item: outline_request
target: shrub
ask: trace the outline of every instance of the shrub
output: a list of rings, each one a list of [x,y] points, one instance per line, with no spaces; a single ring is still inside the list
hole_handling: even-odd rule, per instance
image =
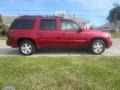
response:
[[[6,36],[9,29],[9,26],[8,25],[4,25],[0,27],[0,35],[5,36]]]

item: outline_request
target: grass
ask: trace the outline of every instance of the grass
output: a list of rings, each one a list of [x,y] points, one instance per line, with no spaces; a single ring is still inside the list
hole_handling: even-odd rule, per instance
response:
[[[6,40],[8,38],[5,36],[0,36],[0,40]]]
[[[120,33],[118,34],[112,33],[111,36],[112,34],[112,38],[120,38]]]
[[[82,57],[83,56],[79,57],[0,57],[0,89],[5,86],[10,86],[10,85],[16,88],[16,90],[119,90],[120,86],[120,57],[106,57],[86,56]]]

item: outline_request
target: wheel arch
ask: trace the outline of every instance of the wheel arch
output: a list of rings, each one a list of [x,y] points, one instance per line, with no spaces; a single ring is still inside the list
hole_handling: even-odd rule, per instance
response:
[[[107,40],[105,38],[98,37],[91,39],[91,40],[89,44],[89,48],[90,46],[94,40],[103,40],[105,43],[105,47],[107,47]]]
[[[19,39],[18,39],[17,43],[17,47],[18,47],[21,41],[28,40],[32,42],[35,46],[36,48],[36,44],[35,41],[31,38],[21,38]]]

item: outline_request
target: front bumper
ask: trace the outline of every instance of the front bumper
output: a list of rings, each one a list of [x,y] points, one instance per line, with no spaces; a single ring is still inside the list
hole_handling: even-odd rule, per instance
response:
[[[112,40],[107,40],[107,47],[105,48],[110,48],[112,45]]]

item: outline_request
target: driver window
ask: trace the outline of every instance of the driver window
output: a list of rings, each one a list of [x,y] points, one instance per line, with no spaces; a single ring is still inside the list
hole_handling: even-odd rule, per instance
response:
[[[66,31],[78,31],[76,30],[80,29],[78,25],[75,23],[71,21],[63,20],[61,23],[61,30]]]

